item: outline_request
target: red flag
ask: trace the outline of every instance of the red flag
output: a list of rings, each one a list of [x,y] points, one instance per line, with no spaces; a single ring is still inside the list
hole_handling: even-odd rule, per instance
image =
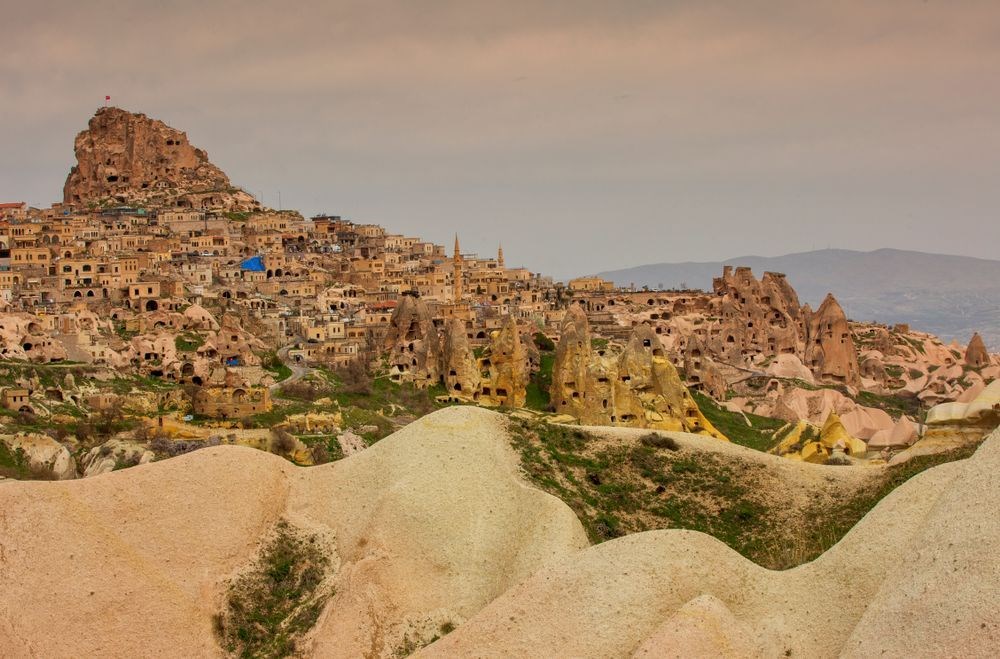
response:
[[[106,95],[105,99],[106,101],[110,101],[111,97],[108,95]]]

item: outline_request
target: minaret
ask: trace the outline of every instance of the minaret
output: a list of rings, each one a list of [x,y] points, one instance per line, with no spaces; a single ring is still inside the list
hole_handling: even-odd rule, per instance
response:
[[[503,250],[501,242],[498,247],[497,260],[498,264],[498,268],[502,270],[505,268]]]
[[[456,232],[455,239],[453,261],[453,297],[455,302],[460,301],[463,295],[463,278],[462,259],[460,251],[459,240]]]

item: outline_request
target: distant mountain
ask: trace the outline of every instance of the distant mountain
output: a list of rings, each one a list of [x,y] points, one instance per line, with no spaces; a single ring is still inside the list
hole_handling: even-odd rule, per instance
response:
[[[867,252],[829,249],[774,257],[746,256],[713,263],[664,263],[599,273],[603,277],[623,286],[675,288],[685,286],[710,290],[712,278],[720,275],[723,265],[750,266],[758,277],[765,271],[784,272],[802,300],[816,307],[828,292],[833,292],[852,319],[864,321],[873,320],[889,324],[908,323],[915,329],[932,332],[947,340],[955,339],[964,344],[978,330],[992,351],[1000,351],[1000,261],[890,249]]]

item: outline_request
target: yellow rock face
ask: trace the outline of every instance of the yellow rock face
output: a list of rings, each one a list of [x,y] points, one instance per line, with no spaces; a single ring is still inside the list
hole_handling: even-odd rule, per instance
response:
[[[837,414],[831,411],[822,428],[817,432],[817,428],[804,421],[799,421],[796,425],[771,452],[790,459],[823,464],[836,449],[850,456],[864,456],[868,449],[864,441],[854,437],[848,432]]]
[[[660,339],[649,325],[643,324],[636,327],[626,346],[611,344],[596,350],[592,346],[586,317],[579,309],[571,308],[564,319],[554,365],[550,397],[556,413],[572,416],[584,425],[625,426],[697,433],[727,440],[704,416],[680,378],[675,367],[665,355]]]

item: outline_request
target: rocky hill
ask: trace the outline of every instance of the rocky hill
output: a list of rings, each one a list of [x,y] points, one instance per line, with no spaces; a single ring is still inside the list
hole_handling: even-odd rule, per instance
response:
[[[723,265],[748,266],[759,272],[772,271],[785,273],[795,286],[800,297],[815,308],[831,291],[853,320],[874,320],[888,324],[903,323],[939,335],[947,341],[956,339],[964,345],[977,330],[994,351],[1000,350],[1000,261],[890,249],[882,249],[870,252],[831,249],[774,257],[744,256],[721,262],[662,263],[600,273],[600,276],[622,285],[674,288],[686,285],[693,288],[708,289]]]
[[[77,206],[106,203],[139,204],[177,199],[172,205],[182,208],[251,207],[256,204],[249,195],[233,187],[225,173],[209,161],[207,152],[191,145],[186,134],[144,114],[133,113],[116,107],[102,107],[97,110],[87,129],[78,134],[75,140],[76,165],[71,169],[64,186],[64,203]]]
[[[430,414],[356,456],[322,467],[298,468],[274,456],[244,448],[219,447],[82,481],[56,483],[0,482],[0,638],[2,656],[213,656],[227,652],[247,656],[404,656],[422,648],[426,656],[661,656],[665,653],[748,656],[937,655],[990,656],[1000,632],[1000,568],[992,547],[1000,538],[1000,520],[976,504],[1000,495],[994,473],[1000,465],[1000,436],[993,435],[971,459],[944,465],[913,478],[880,503],[841,542],[813,562],[783,572],[765,571],[707,535],[688,531],[648,531],[589,547],[583,527],[566,504],[526,484],[502,414],[461,406]],[[755,470],[795,470],[791,483],[825,483],[861,468],[798,464],[758,455]],[[684,451],[749,451],[692,435],[676,434]]]

